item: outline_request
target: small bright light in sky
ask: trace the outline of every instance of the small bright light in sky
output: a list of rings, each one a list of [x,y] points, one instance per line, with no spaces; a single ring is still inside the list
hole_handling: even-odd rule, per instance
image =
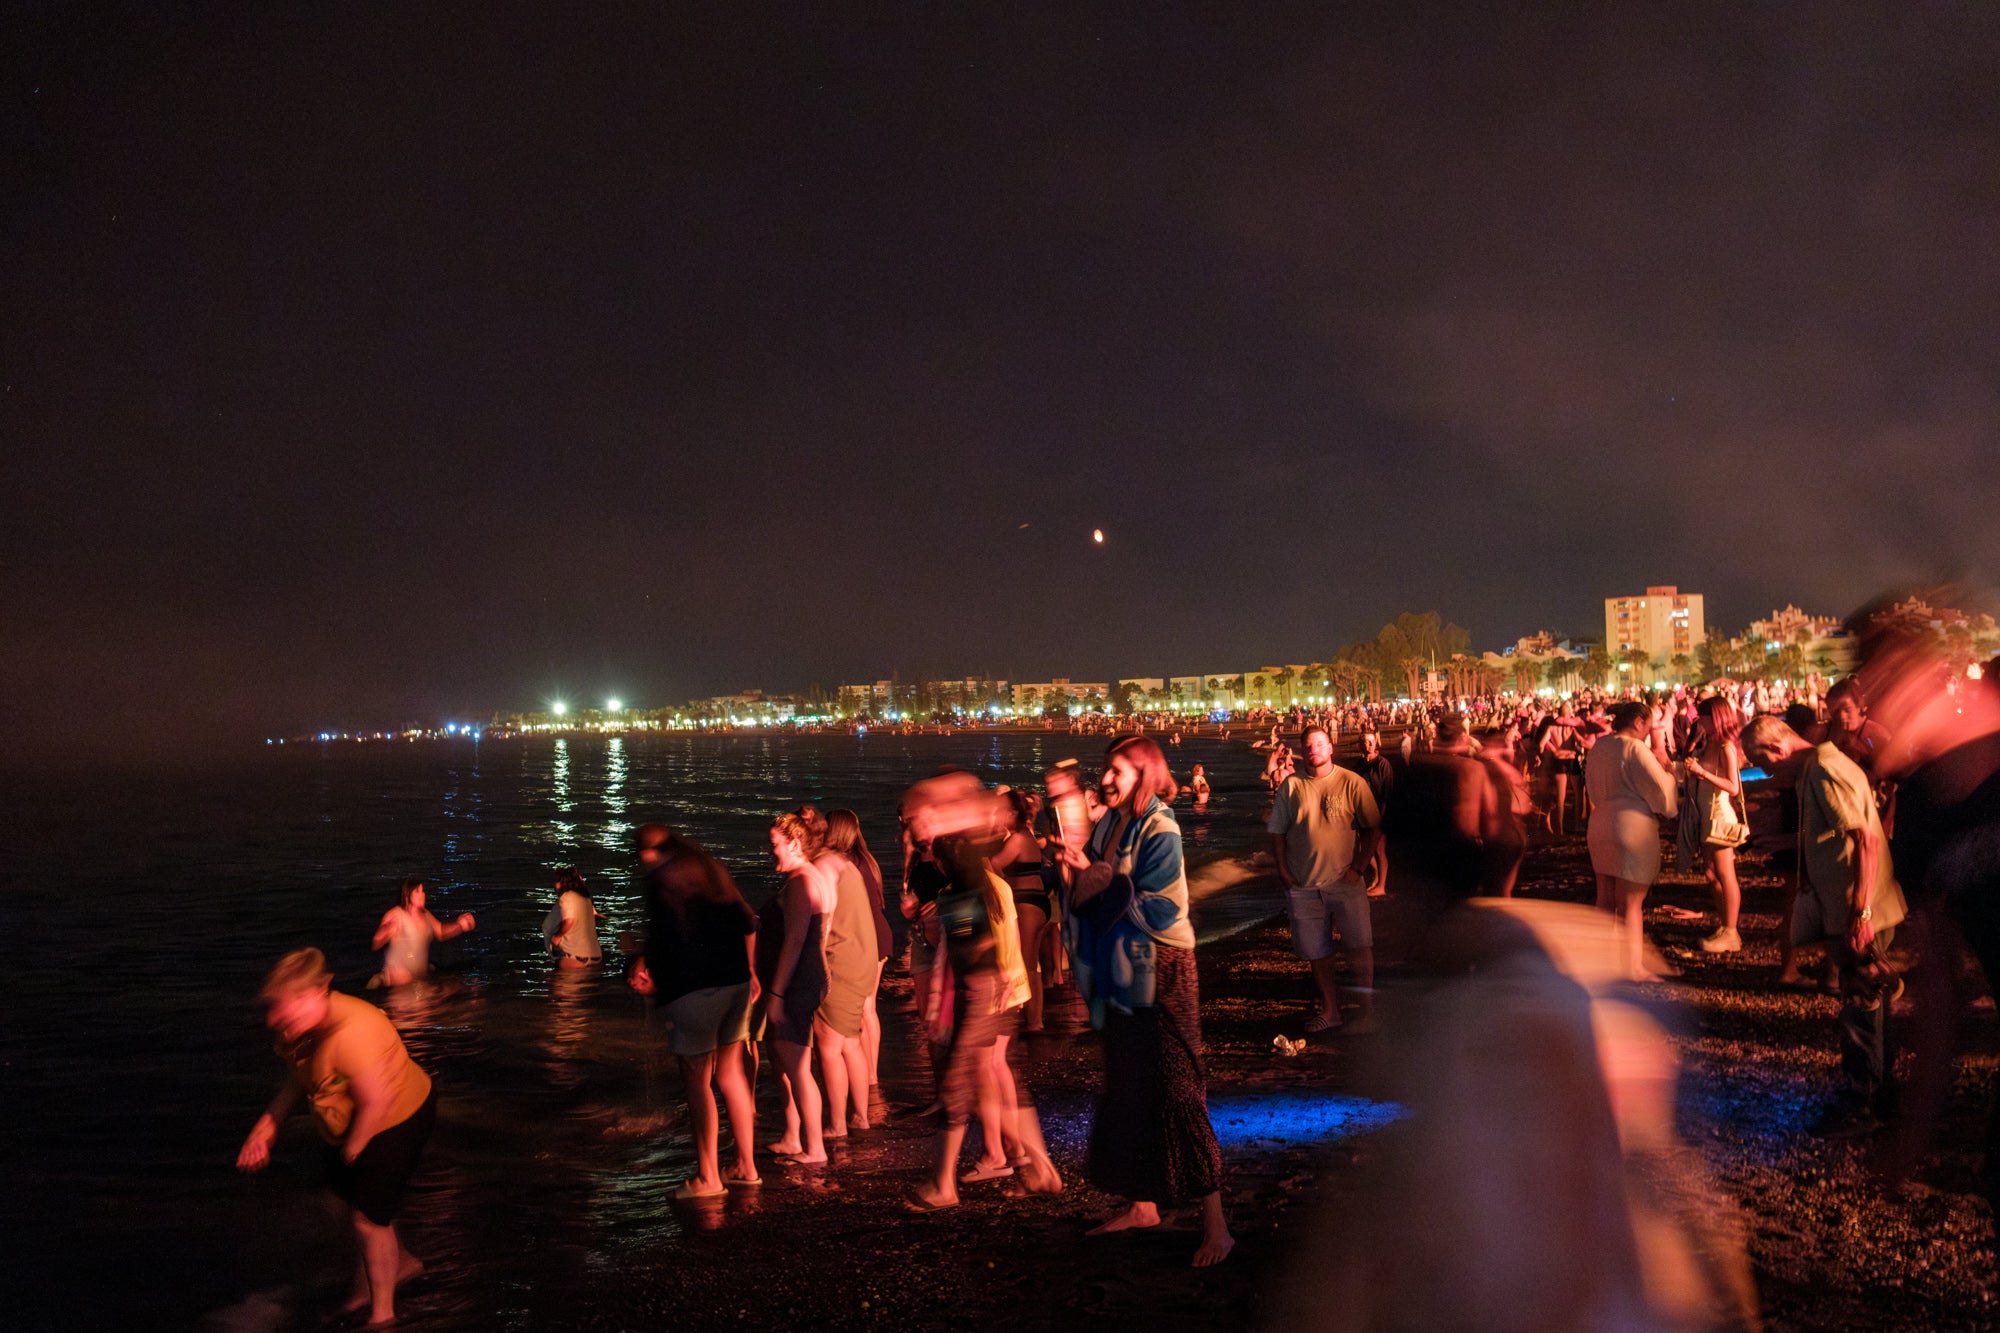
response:
[[[607,710],[614,712],[622,711],[622,703],[620,699],[614,697],[607,700]]]
[[[567,711],[567,705],[564,701],[556,700],[551,704],[551,711],[554,715],[559,717],[565,715]]]
[[[1102,529],[1093,529],[1092,539],[1094,543],[1101,544],[1106,540]]]

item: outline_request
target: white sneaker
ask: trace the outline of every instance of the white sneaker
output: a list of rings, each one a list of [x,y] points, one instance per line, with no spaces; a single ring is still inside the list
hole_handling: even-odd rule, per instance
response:
[[[1736,952],[1741,950],[1742,944],[1739,932],[1733,928],[1722,927],[1699,942],[1702,952],[1714,954]]]

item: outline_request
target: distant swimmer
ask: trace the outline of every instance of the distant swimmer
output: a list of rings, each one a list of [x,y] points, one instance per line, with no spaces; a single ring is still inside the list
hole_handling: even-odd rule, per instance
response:
[[[1193,804],[1197,808],[1205,807],[1210,800],[1211,792],[1210,784],[1205,775],[1204,766],[1197,763],[1193,767],[1189,783],[1189,789],[1192,795]]]
[[[432,940],[449,940],[476,928],[473,914],[461,913],[450,925],[441,922],[427,910],[425,881],[412,877],[401,882],[398,905],[386,912],[374,934],[371,947],[385,950],[382,969],[370,982],[371,987],[403,985],[426,977],[430,973],[429,950]]]
[[[554,885],[559,898],[542,922],[542,932],[559,968],[575,970],[597,965],[603,959],[596,923],[603,916],[595,908],[583,874],[567,867],[558,872]]]

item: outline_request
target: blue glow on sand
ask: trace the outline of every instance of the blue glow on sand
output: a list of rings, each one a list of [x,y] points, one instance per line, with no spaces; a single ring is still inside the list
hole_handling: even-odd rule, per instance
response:
[[[1401,1105],[1351,1096],[1282,1093],[1270,1095],[1210,1098],[1209,1117],[1222,1146],[1280,1146],[1341,1139],[1378,1130],[1406,1114]]]

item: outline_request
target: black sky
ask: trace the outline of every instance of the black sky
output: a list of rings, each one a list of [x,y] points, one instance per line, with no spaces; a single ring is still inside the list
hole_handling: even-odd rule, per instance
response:
[[[1606,595],[1676,581],[1732,626],[1789,599],[1834,614],[1899,579],[1990,579],[2000,561],[2000,10],[1972,5],[1561,6],[1481,19],[1466,6],[966,7],[91,6],[16,4],[5,23],[4,368],[0,407],[6,726],[14,749],[116,741],[132,729],[229,741],[321,723],[382,722],[615,692],[636,703],[910,672],[1099,676],[1214,670],[1322,655],[1405,609],[1437,608],[1493,647],[1539,627],[1588,632]]]

